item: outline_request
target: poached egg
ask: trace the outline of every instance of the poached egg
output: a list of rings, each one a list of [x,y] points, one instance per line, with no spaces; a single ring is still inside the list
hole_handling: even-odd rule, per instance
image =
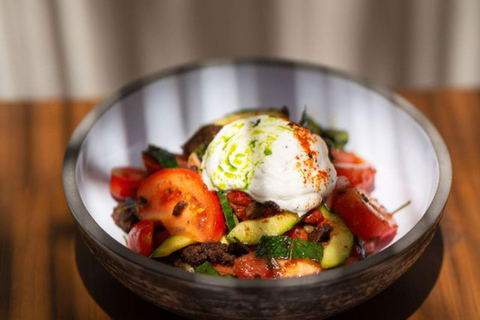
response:
[[[208,146],[202,162],[202,177],[209,189],[217,191],[240,190],[247,193],[256,201],[263,203],[269,201],[275,202],[281,209],[294,212],[301,216],[319,205],[324,197],[328,195],[335,186],[336,178],[336,172],[328,156],[327,146],[321,137],[290,121],[284,119],[263,115],[238,120],[224,126]]]

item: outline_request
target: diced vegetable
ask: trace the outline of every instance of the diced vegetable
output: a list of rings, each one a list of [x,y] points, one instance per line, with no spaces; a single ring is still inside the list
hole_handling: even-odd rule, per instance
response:
[[[146,179],[138,190],[139,216],[143,219],[159,222],[173,235],[182,235],[198,242],[214,242],[219,240],[224,234],[225,227],[224,216],[216,193],[208,190],[200,175],[190,170],[178,168],[160,170]]]
[[[285,233],[286,236],[296,239],[308,240],[308,234],[304,229],[304,227],[300,225],[297,225]]]
[[[111,173],[110,186],[110,192],[113,197],[118,201],[124,201],[128,198],[136,198],[137,190],[142,182],[147,176],[147,172],[143,169],[131,167],[120,167],[112,169]]]
[[[247,220],[240,223],[227,235],[227,239],[232,242],[240,241],[241,242],[248,245],[252,245],[257,244],[262,236],[270,236],[281,235],[293,227],[300,220],[297,214],[289,212],[283,212],[283,213],[267,218],[255,220]]]
[[[353,245],[354,239],[353,235],[349,228],[345,224],[340,217],[334,214],[322,203],[320,209],[326,222],[334,229],[330,233],[330,238],[327,244],[324,248],[324,255],[321,264],[323,269],[332,268],[341,265],[349,256]]]
[[[207,261],[205,262],[196,268],[195,267],[195,272],[198,273],[212,275],[216,276],[220,276],[220,274],[214,269],[210,263],[210,262]]]
[[[227,226],[229,231],[231,231],[239,222],[238,223],[238,219],[233,213],[233,211],[227,198],[224,192],[220,190],[217,194],[219,198],[224,214]]]
[[[256,253],[256,257],[271,259],[269,258],[284,259],[311,259],[317,261],[321,261],[323,256],[323,248],[320,244],[299,239],[294,239],[287,236],[263,236],[257,246]]]
[[[169,168],[175,168],[179,167],[178,164],[177,160],[175,155],[171,153],[164,149],[157,147],[158,146],[149,145],[147,149],[142,152],[143,157],[144,156],[148,156],[156,162],[162,169]],[[148,166],[147,169],[149,169]]]
[[[172,235],[162,242],[162,244],[154,250],[150,257],[153,258],[159,258],[168,256],[172,253],[181,249],[189,245],[196,243],[196,241],[181,235]]]

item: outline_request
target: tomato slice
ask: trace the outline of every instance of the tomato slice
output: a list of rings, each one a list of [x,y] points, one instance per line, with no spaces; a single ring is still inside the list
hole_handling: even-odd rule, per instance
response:
[[[234,265],[234,269],[235,275],[239,278],[247,278],[251,279],[256,278],[273,278],[272,272],[268,266],[267,261],[269,260],[262,258],[256,258],[254,251],[248,254],[240,257],[235,260]]]
[[[304,230],[303,226],[299,226],[297,225],[285,233],[284,235],[292,238],[297,239],[308,240],[308,235],[306,231]]]
[[[137,223],[133,226],[128,235],[128,246],[131,250],[140,254],[144,256],[150,256],[153,251],[153,234],[154,224],[150,221],[145,220]]]
[[[140,187],[137,196],[139,204],[139,215],[141,219],[160,222],[173,236],[179,234],[200,242],[217,241],[221,238],[225,230],[224,216],[216,193],[208,190],[199,174],[187,169],[173,168],[171,169],[163,169],[155,173],[144,181]]]
[[[357,187],[369,193],[371,193],[374,189],[375,175],[376,171],[374,167],[366,161],[355,154],[351,152],[347,152],[337,149],[332,149],[332,154],[335,158],[334,165],[338,176],[345,176],[349,181],[352,186]]]
[[[131,167],[119,167],[111,170],[110,189],[111,195],[118,201],[124,201],[127,197],[134,198],[136,197],[137,190],[140,186],[141,182],[147,177],[147,172],[143,169]]]
[[[393,217],[387,213],[382,207],[377,205],[370,199],[355,188],[350,187],[338,193],[335,198],[333,204],[333,211],[338,214],[355,235],[366,241],[375,241],[379,243],[386,244],[393,239],[397,231],[397,226],[394,222]]]

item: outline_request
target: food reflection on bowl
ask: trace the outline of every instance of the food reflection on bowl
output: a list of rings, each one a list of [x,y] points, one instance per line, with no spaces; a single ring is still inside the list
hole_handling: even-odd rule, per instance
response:
[[[450,189],[451,167],[448,152],[438,132],[415,108],[395,94],[366,85],[331,70],[310,65],[276,60],[250,60],[246,59],[187,66],[159,73],[132,83],[112,96],[91,112],[75,131],[66,153],[64,167],[64,187],[67,200],[85,241],[105,268],[129,288],[141,296],[172,312],[196,318],[276,318],[285,319],[302,317],[315,319],[340,312],[367,299],[387,287],[414,263],[431,239],[439,221]],[[393,209],[410,199],[412,204],[396,216],[398,231],[391,244],[379,253],[355,264],[301,278],[273,280],[230,279],[190,273],[153,261],[132,252],[124,246],[123,233],[112,221],[110,215],[114,202],[109,193],[110,168],[124,165],[141,166],[141,152],[150,142],[175,151],[201,123],[209,123],[223,114],[248,107],[289,105],[292,116],[299,119],[306,105],[313,119],[324,125],[347,129],[352,137],[349,146],[375,164],[378,172],[374,196],[380,198],[387,208]]]

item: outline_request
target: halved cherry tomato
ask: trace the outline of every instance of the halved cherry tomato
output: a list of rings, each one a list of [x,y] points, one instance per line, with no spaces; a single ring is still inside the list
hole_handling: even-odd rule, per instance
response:
[[[137,196],[139,204],[139,215],[141,219],[161,222],[171,235],[180,234],[200,242],[217,241],[221,238],[225,230],[224,216],[216,193],[208,190],[199,174],[187,169],[177,168],[159,170],[144,181],[138,191]]]
[[[131,167],[122,167],[118,168],[115,168],[111,171],[110,188],[111,195],[118,201],[124,201],[127,197],[134,198],[136,197],[137,190],[142,182],[147,176],[147,172],[143,169]]]
[[[144,256],[150,256],[153,251],[153,231],[154,227],[153,222],[144,220],[135,224],[130,231],[128,235],[128,245],[131,250],[140,254]]]
[[[303,221],[308,224],[312,224],[319,225],[324,219],[324,218],[321,212],[317,207],[309,212],[307,216]]]
[[[268,260],[263,258],[256,258],[254,251],[248,254],[240,257],[235,260],[234,265],[234,269],[235,275],[239,278],[251,278],[249,279],[258,278],[274,278],[271,271],[267,264]]]
[[[226,275],[235,275],[233,265],[225,265],[212,263],[212,267],[221,275],[223,276]]]
[[[142,157],[146,170],[150,173],[154,173],[162,169],[163,169],[161,164],[151,156],[148,154],[144,153],[143,152]],[[188,157],[183,155],[175,155],[177,162],[179,168],[187,168],[187,165]]]
[[[299,226],[297,225],[288,231],[283,235],[296,239],[308,240],[308,235],[306,231],[304,230],[303,226]]]
[[[338,214],[355,235],[366,241],[373,240],[381,244],[390,242],[395,235],[398,227],[394,222],[393,217],[387,213],[382,207],[377,205],[370,199],[355,188],[349,187],[342,192],[339,192],[336,196],[333,203],[333,211]]]
[[[335,159],[334,162],[334,166],[338,176],[345,176],[349,181],[352,186],[357,187],[369,193],[374,190],[374,181],[376,171],[374,167],[363,159],[351,152],[347,152],[337,149],[332,149],[331,152]]]
[[[248,206],[252,201],[250,197],[247,193],[240,191],[235,190],[228,193],[227,197],[232,208],[237,217],[243,220],[247,219],[246,210]]]

